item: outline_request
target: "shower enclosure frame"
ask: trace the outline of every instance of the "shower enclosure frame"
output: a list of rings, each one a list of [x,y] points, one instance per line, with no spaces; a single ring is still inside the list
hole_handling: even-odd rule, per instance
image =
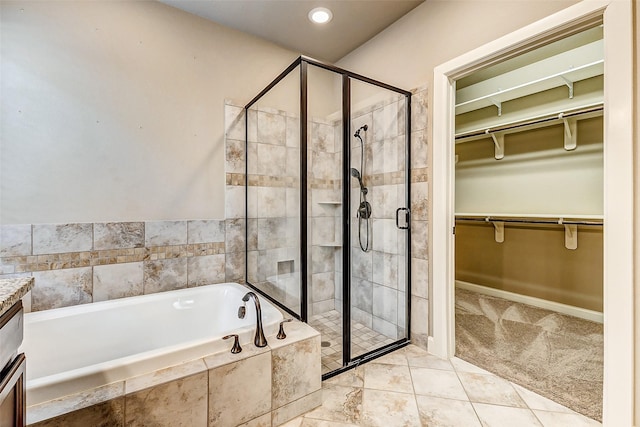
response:
[[[312,58],[301,55],[295,60],[244,107],[245,127],[245,153],[249,153],[249,127],[248,112],[251,107],[299,66],[300,132],[300,314],[266,293],[249,281],[247,247],[245,251],[245,284],[255,290],[295,318],[304,322],[308,322],[308,220],[308,187],[307,183],[308,163],[308,64],[341,75],[342,82],[342,148],[343,152],[342,169],[342,278],[342,342],[343,360],[342,367],[323,375],[323,380],[355,367],[361,363],[381,356],[410,343],[411,313],[411,240],[410,223],[411,151],[410,146],[411,124],[411,92],[396,87]],[[406,286],[405,301],[405,337],[353,358],[351,354],[351,287],[351,216],[350,204],[351,198],[350,174],[351,160],[351,78],[404,96],[405,106],[405,166],[405,195],[406,206],[396,211],[396,225],[398,221],[398,212],[404,209],[406,213],[406,239],[405,282]],[[249,201],[249,164],[248,157],[245,157],[245,218],[248,219]],[[245,243],[249,240],[248,221],[245,221]]]

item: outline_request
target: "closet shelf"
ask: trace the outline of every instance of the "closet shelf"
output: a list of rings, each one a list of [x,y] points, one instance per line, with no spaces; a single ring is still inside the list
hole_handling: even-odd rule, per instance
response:
[[[593,62],[550,75],[522,84],[495,92],[476,98],[455,105],[455,114],[457,115],[495,105],[497,108],[498,117],[502,114],[502,103],[508,101],[562,86],[568,86],[568,98],[573,98],[573,83],[582,80],[604,74],[604,60],[601,59]]]
[[[570,250],[577,250],[578,226],[604,226],[603,215],[556,215],[522,214],[509,215],[501,214],[494,215],[484,214],[467,214],[457,213],[455,216],[456,221],[471,221],[492,224],[494,228],[494,238],[497,243],[503,243],[505,238],[505,232],[504,227],[505,223],[536,224],[558,225],[564,227],[565,233],[565,247]]]
[[[466,221],[497,222],[530,223],[553,224],[563,225],[566,224],[587,225],[602,226],[604,218],[603,215],[564,214],[513,214],[491,213],[455,213],[455,220]]]

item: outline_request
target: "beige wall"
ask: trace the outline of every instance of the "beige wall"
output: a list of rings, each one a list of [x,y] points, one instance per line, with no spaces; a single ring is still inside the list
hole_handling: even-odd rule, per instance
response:
[[[162,4],[149,1],[110,2],[106,1],[4,2],[0,3],[1,21],[1,171],[0,222],[6,224],[215,218],[224,219],[224,122],[223,101],[226,97],[246,103],[298,55],[251,36],[229,29]]]

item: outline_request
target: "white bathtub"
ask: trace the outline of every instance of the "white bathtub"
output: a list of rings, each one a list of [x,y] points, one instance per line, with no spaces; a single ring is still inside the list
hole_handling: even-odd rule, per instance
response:
[[[240,334],[241,345],[252,346],[256,324],[255,307],[252,298],[247,304],[247,313],[244,319],[238,319],[237,313],[243,296],[249,289],[236,283],[227,283],[81,305],[26,314],[22,348],[27,358],[27,406],[33,405],[161,369],[231,348],[232,340],[223,341],[222,337],[230,333]],[[264,332],[267,337],[277,333],[278,322],[283,319],[280,311],[262,297],[261,302]]]

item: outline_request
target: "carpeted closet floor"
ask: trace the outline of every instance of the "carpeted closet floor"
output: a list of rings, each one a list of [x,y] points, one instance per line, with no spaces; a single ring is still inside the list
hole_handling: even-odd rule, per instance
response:
[[[487,370],[598,421],[602,419],[603,347],[603,325],[601,324],[523,304],[456,288],[456,356]]]

